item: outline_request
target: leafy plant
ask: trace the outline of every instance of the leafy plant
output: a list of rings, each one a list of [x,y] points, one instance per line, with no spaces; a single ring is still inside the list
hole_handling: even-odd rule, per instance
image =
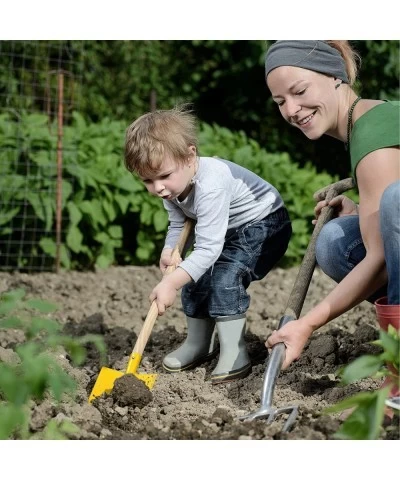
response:
[[[324,410],[325,413],[339,412],[351,408],[355,408],[343,423],[335,435],[336,438],[357,440],[366,439],[377,439],[380,434],[385,412],[385,402],[389,395],[391,387],[387,386],[372,392],[362,392],[348,398],[331,407]],[[388,333],[380,329],[380,338],[370,343],[381,346],[382,352],[376,355],[365,355],[358,358],[340,371],[342,385],[347,385],[367,377],[389,377],[395,385],[400,386],[399,368],[400,364],[400,342],[399,331],[389,324]],[[391,368],[386,368],[387,363]]]
[[[162,248],[167,226],[167,214],[160,199],[149,195],[141,181],[128,173],[123,164],[123,141],[126,124],[105,119],[96,124],[89,124],[79,113],[72,114],[73,124],[64,127],[63,148],[62,221],[63,231],[60,254],[62,266],[67,269],[105,268],[113,264],[155,264]],[[16,267],[21,269],[29,259],[41,260],[37,252],[46,254],[50,265],[57,252],[54,232],[55,210],[55,139],[49,140],[44,127],[47,117],[39,114],[23,114],[17,123],[11,115],[0,115],[0,145],[9,145],[5,151],[0,148],[0,155],[12,155],[20,161],[0,161],[0,186],[4,195],[0,207],[0,259],[5,254],[4,263],[17,262]],[[216,156],[235,162],[254,172],[274,185],[282,195],[293,223],[293,235],[281,267],[297,264],[303,257],[311,235],[314,205],[313,192],[338,179],[326,173],[318,173],[310,163],[302,169],[285,153],[270,153],[243,132],[234,132],[218,125],[201,123],[199,130],[200,155]],[[24,241],[27,230],[37,233],[37,243]]]
[[[42,432],[34,434],[30,431],[31,408],[34,401],[39,402],[50,396],[56,402],[60,402],[64,395],[73,395],[76,388],[75,380],[60,367],[52,353],[61,347],[67,351],[74,365],[79,365],[84,362],[86,355],[85,345],[90,342],[94,343],[101,355],[104,355],[105,347],[103,340],[99,335],[88,334],[79,338],[74,338],[62,334],[60,324],[45,316],[55,311],[58,307],[45,301],[34,299],[26,299],[24,289],[8,291],[0,296],[0,329],[16,329],[22,331],[24,335],[24,341],[15,347],[16,361],[10,362],[0,361],[0,439],[20,439],[39,438],[54,439],[67,438],[69,433],[76,431],[77,427],[69,422],[58,423],[54,419],[49,421]],[[38,311],[41,315],[35,316]]]

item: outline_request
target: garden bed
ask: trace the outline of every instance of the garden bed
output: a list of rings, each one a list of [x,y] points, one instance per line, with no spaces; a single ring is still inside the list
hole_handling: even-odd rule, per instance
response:
[[[48,399],[35,406],[31,427],[33,431],[40,431],[50,418],[69,419],[80,427],[80,433],[73,438],[82,439],[332,439],[340,424],[338,415],[323,415],[323,408],[359,391],[376,389],[380,381],[368,379],[345,387],[340,385],[336,373],[339,367],[363,354],[377,351],[370,342],[378,337],[377,322],[373,306],[364,302],[314,334],[300,359],[279,376],[274,396],[274,406],[299,405],[299,414],[291,432],[281,433],[284,417],[267,426],[265,419],[242,423],[237,417],[259,408],[260,396],[267,352],[264,343],[269,333],[275,329],[284,310],[298,270],[294,268],[286,270],[276,268],[265,279],[250,286],[251,304],[248,314],[246,339],[252,363],[252,372],[248,377],[231,383],[211,386],[210,375],[216,364],[216,359],[193,370],[176,374],[165,373],[161,365],[163,357],[185,339],[185,324],[180,300],[157,320],[139,368],[140,373],[158,373],[154,388],[150,391],[145,388],[130,399],[123,395],[114,394],[88,404],[88,397],[100,370],[99,355],[93,347],[89,348],[86,363],[79,368],[72,366],[67,356],[60,354],[59,361],[79,383],[75,400],[67,400],[58,405]],[[40,298],[57,304],[59,309],[54,316],[63,324],[66,333],[77,336],[87,333],[102,334],[108,347],[107,366],[119,370],[125,369],[131,351],[149,308],[148,295],[161,276],[156,267],[114,267],[96,272],[71,272],[30,274],[14,273],[0,273],[0,292],[23,287],[29,297]],[[327,294],[335,284],[316,268],[303,309],[303,314]],[[0,330],[0,359],[6,359],[21,339],[18,330]],[[392,426],[384,428],[381,438],[398,438],[398,430]]]

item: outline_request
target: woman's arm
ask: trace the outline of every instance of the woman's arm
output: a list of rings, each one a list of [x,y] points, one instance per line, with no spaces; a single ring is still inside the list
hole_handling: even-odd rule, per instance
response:
[[[379,217],[379,205],[382,194],[386,187],[399,178],[400,161],[399,150],[394,148],[389,148],[376,151],[369,154],[359,164],[357,174],[360,196],[360,204],[359,211],[361,232],[366,250],[366,256],[324,299],[305,315],[295,322],[291,322],[281,329],[273,333],[267,340],[267,346],[272,347],[275,343],[284,342],[287,347],[286,357],[283,368],[287,367],[294,359],[298,357],[312,332],[347,311],[364,300],[386,283],[387,279],[382,239],[380,234]]]
[[[357,169],[357,177],[360,197],[359,214],[361,233],[366,251],[366,256],[332,291],[326,298],[306,315],[302,319],[315,329],[342,314],[370,296],[370,295],[387,282],[383,244],[380,232],[379,217],[379,208],[382,195],[387,186],[399,179],[400,157],[399,150],[395,148],[376,150],[367,155],[360,163]]]

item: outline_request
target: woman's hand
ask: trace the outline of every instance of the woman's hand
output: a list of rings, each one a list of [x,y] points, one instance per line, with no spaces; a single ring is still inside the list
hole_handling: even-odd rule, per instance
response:
[[[312,220],[312,224],[316,224],[319,216],[323,208],[329,205],[334,208],[336,216],[337,217],[352,215],[358,215],[358,205],[353,201],[347,197],[343,195],[338,195],[332,199],[329,203],[325,200],[318,202],[314,209],[316,219]]]
[[[268,338],[265,344],[267,348],[271,348],[278,343],[284,343],[286,347],[285,359],[282,366],[283,371],[295,360],[299,358],[310,336],[313,334],[313,328],[306,324],[299,319],[291,321],[278,330],[275,330]]]

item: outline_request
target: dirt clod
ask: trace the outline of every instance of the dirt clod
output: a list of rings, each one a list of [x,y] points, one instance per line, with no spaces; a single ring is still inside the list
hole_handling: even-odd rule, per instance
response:
[[[133,374],[126,374],[115,380],[113,389],[111,393],[114,403],[123,406],[137,407],[141,409],[152,401],[153,396],[148,388],[143,381],[139,379]]]

